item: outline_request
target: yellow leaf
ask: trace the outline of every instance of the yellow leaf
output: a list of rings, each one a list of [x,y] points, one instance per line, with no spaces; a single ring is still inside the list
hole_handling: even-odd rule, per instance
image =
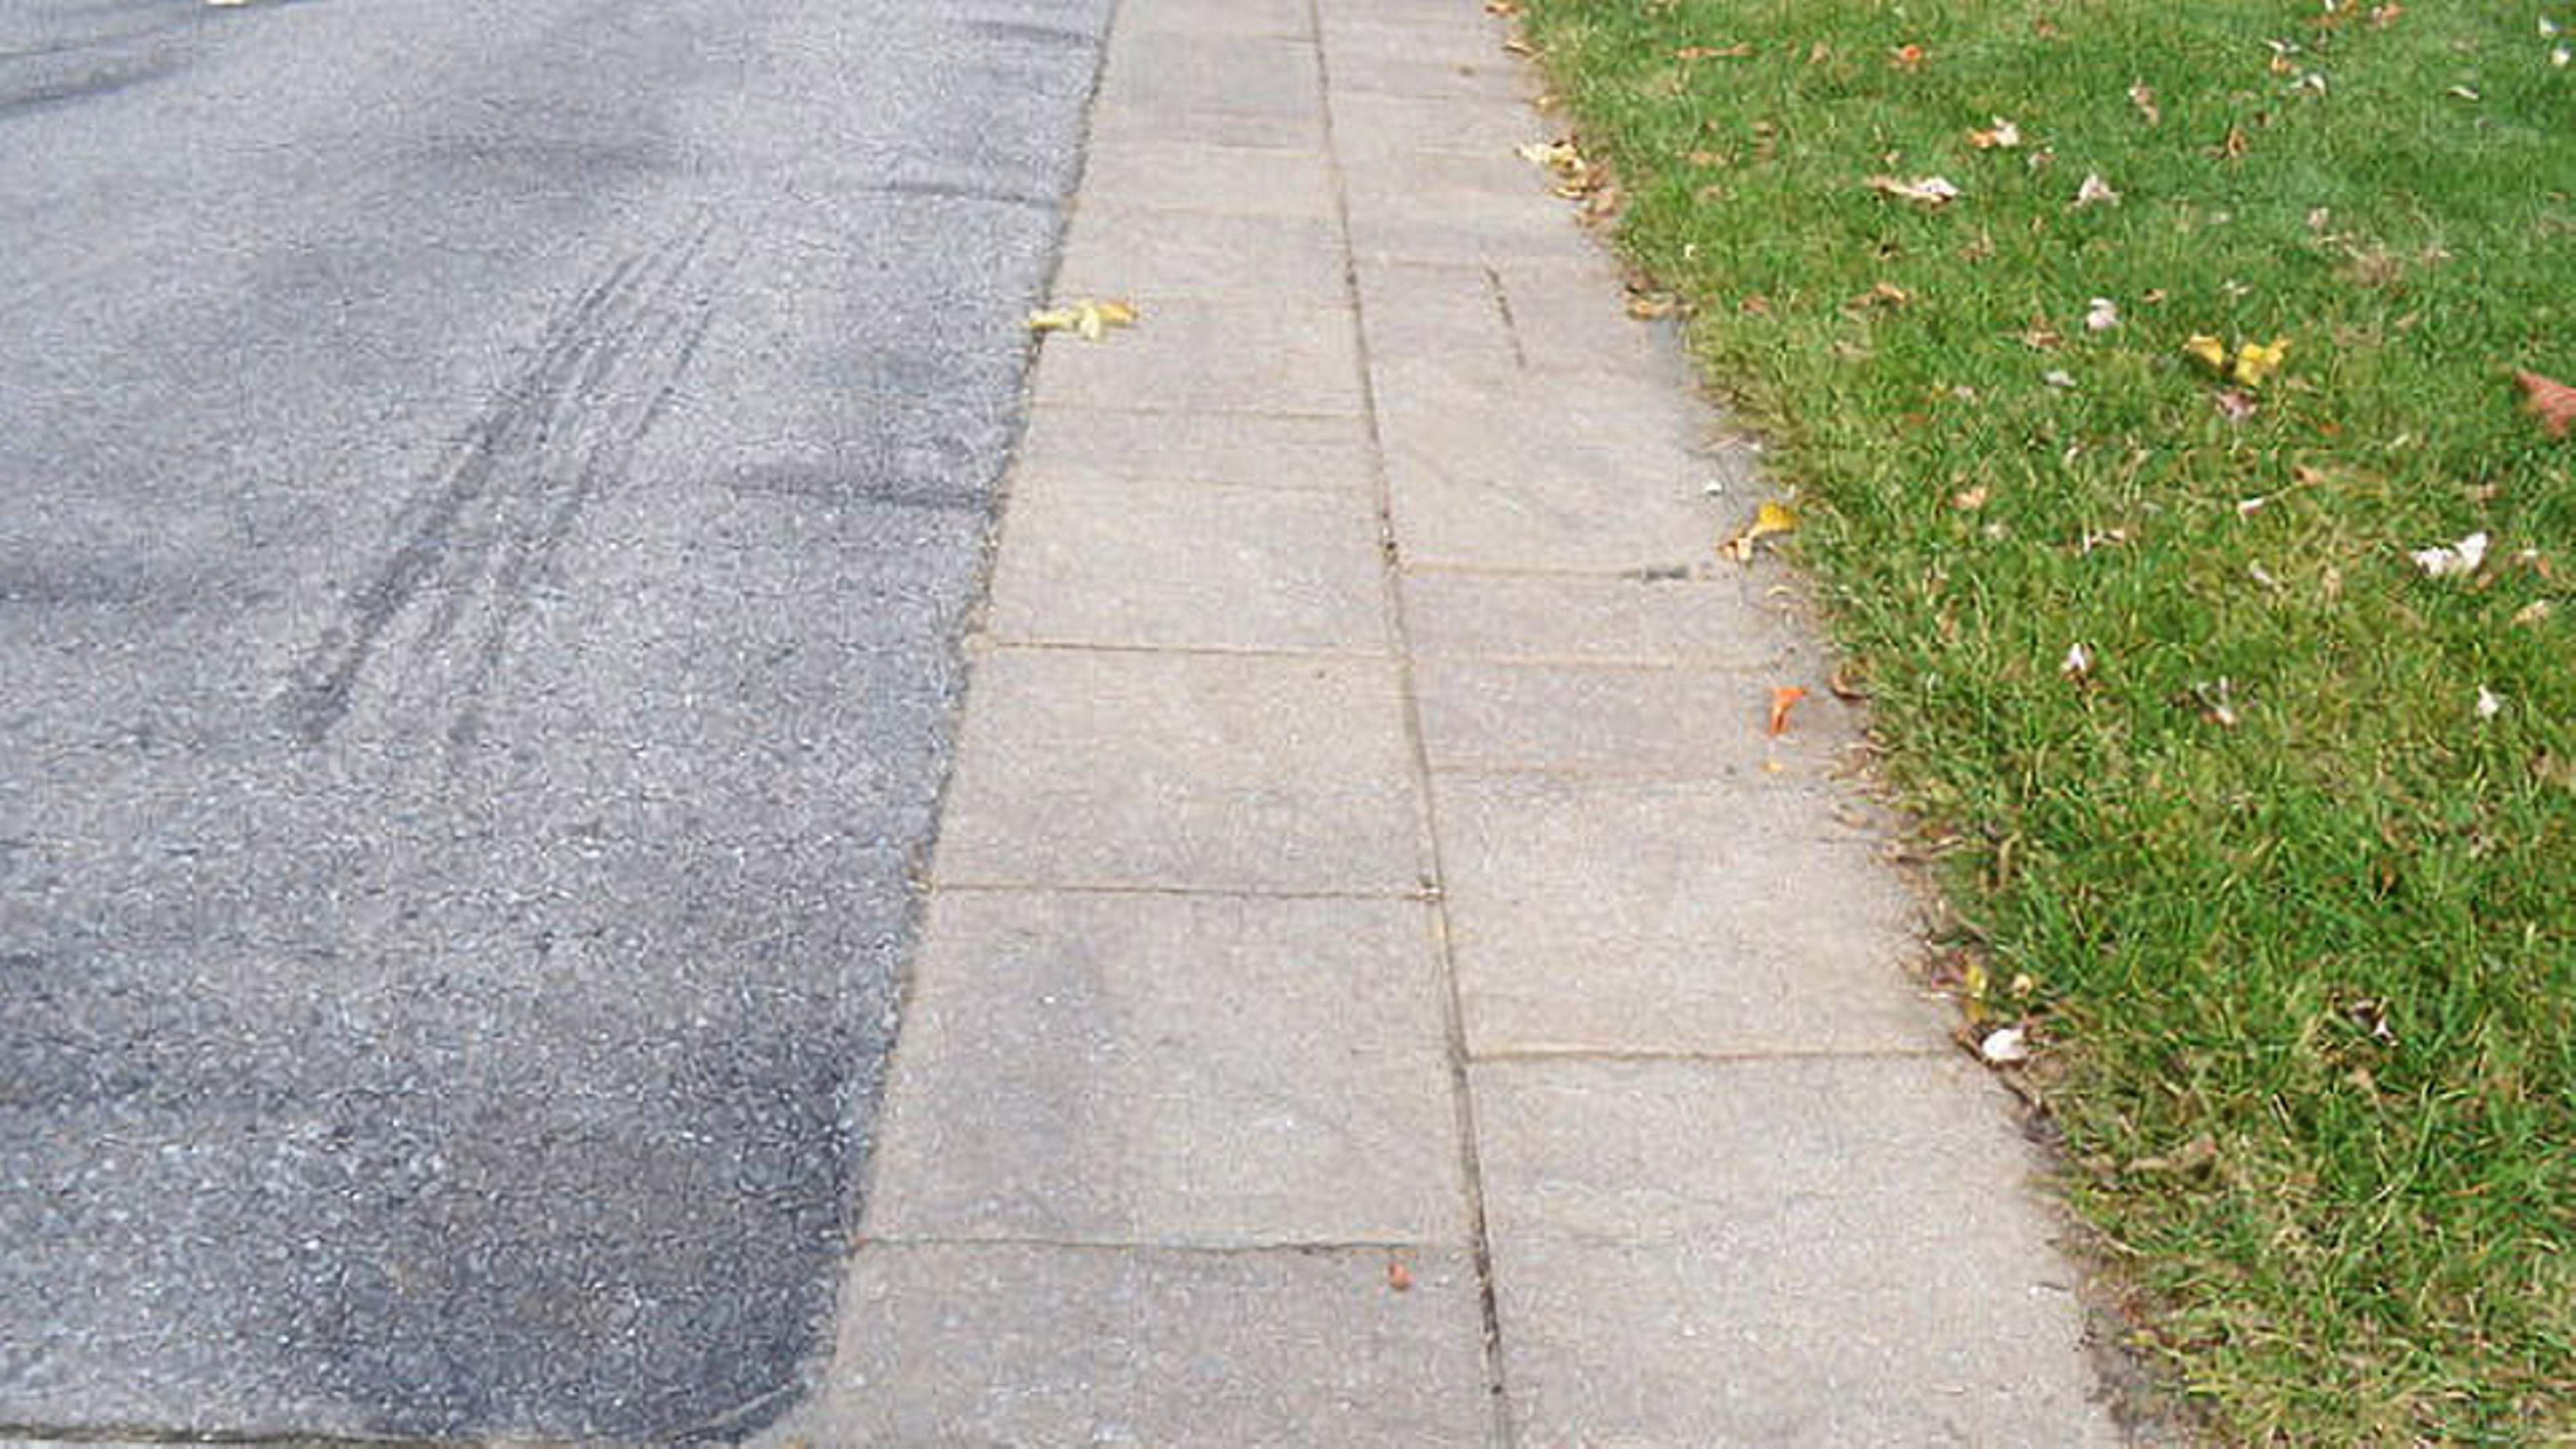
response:
[[[2224,344],[2216,337],[2205,334],[2194,334],[2186,342],[2183,351],[2213,368],[2224,369],[2227,361]]]
[[[2284,359],[2288,342],[2287,336],[2280,336],[2267,346],[2248,341],[2240,344],[2233,371],[2236,381],[2247,386],[2259,386],[2267,375],[2279,369]]]
[[[1032,311],[1028,318],[1028,327],[1037,332],[1067,331],[1093,342],[1101,341],[1110,328],[1132,326],[1139,315],[1133,304],[1123,301],[1099,301],[1083,300],[1071,304]]]
[[[1764,537],[1793,532],[1799,527],[1799,518],[1794,508],[1774,500],[1766,500],[1759,505],[1752,522],[1719,544],[1720,553],[1748,565],[1754,556],[1757,541]]]

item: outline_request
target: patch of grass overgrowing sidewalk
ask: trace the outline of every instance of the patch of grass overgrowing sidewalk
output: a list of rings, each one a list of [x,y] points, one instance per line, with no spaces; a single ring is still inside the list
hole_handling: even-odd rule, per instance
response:
[[[1805,512],[1797,541],[1871,690],[1890,777],[1930,826],[1976,951],[1964,974],[1972,1017],[2027,1025],[2041,1052],[2026,1077],[2066,1132],[2071,1193],[2139,1287],[2151,1339],[2227,1438],[2308,1442],[2547,1439],[2576,1433],[2576,452],[2525,410],[2515,371],[2576,379],[2576,66],[2576,4],[2292,3],[1855,4],[1847,0],[1529,0],[1527,21],[1582,140],[1623,187],[1622,240],[1643,273],[1682,297],[1709,374],[1772,439],[1775,471]]]

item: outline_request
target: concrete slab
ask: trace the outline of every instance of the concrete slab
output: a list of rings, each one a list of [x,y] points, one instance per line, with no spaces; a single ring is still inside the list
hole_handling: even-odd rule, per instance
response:
[[[1302,305],[1244,298],[1221,301],[1176,299],[1150,308],[1133,327],[1116,330],[1096,344],[1058,333],[1044,344],[1032,398],[1038,406],[1153,407],[1186,411],[1358,415],[1360,408],[1356,330],[1351,309],[1337,305]]]
[[[1489,1442],[1493,1418],[1485,1390],[1473,1265],[1458,1255],[1358,1251],[1221,1253],[1002,1245],[867,1245],[856,1254],[840,1312],[840,1348],[816,1401],[762,1440],[771,1445],[1145,1444],[1233,1449],[1248,1444],[1482,1445]],[[1389,1257],[1406,1264],[1410,1288],[1390,1288]]]
[[[1423,660],[1414,669],[1424,746],[1434,771],[1538,771],[1624,777],[1733,781],[1749,793],[1823,781],[1837,764],[1837,748],[1852,739],[1851,721],[1836,716],[1848,710],[1812,674],[1786,678],[1695,670],[1517,664],[1480,660]],[[1773,689],[1782,684],[1807,688],[1788,731],[1776,739],[1766,734]]]
[[[1475,265],[1371,260],[1358,269],[1364,328],[1372,355],[1391,359],[1434,358],[1452,372],[1477,378],[1508,379],[1536,371],[1577,378],[1606,371],[1652,381],[1673,392],[1692,385],[1683,356],[1670,330],[1625,316],[1624,288],[1606,261],[1594,269],[1504,263]]]
[[[1150,315],[1159,316],[1165,303],[1178,299],[1232,298],[1338,308],[1348,299],[1347,264],[1336,223],[1320,218],[1249,216],[1134,208],[1113,204],[1086,207],[1074,220],[1057,275],[1057,296],[1113,296],[1132,299]]]
[[[1913,901],[1877,860],[1871,838],[1841,826],[1813,792],[1754,793],[1701,782],[1612,782],[1540,777],[1442,775],[1433,781],[1451,942],[1471,1055],[1541,1052],[1751,1054],[1946,1051],[1941,1012],[1915,989],[1904,968],[1919,950]]]
[[[1318,150],[1269,145],[1224,145],[1161,136],[1094,137],[1086,153],[1083,184],[1086,208],[1107,205],[1260,216],[1296,216],[1327,220],[1338,214],[1326,156]]]
[[[1424,905],[1409,902],[1112,894],[948,892],[933,900],[879,1132],[877,1190],[865,1228],[871,1239],[1000,1239],[1214,1246],[1356,1243],[1468,1245],[1440,970]]]
[[[1738,1062],[1516,1062],[1473,1069],[1508,1395],[1521,1444],[2118,1444],[2109,1416],[2087,1397],[2076,1281],[2051,1243],[2051,1215],[2028,1182],[2037,1160],[2007,1123],[1998,1091],[1957,1058],[1861,1058]]]
[[[997,648],[977,657],[934,869],[940,884],[1169,887],[1260,892],[1412,893],[1421,885],[1420,835],[1395,670],[1388,662],[1358,659]]]
[[[1472,571],[1415,570],[1401,582],[1410,646],[1420,658],[1470,658],[1535,664],[1654,665],[1747,672],[1786,679],[1826,668],[1829,656],[1783,603],[1769,596],[1778,574],[1721,565],[1688,577],[1491,574]]]
[[[1115,32],[1095,102],[1095,134],[1139,133],[1170,136],[1197,136],[1201,121],[1217,117],[1268,118],[1281,133],[1320,134],[1324,109],[1317,47],[1307,38],[1154,28],[1150,24]],[[1151,16],[1151,1],[1142,7]]]
[[[1306,650],[1385,654],[1390,646],[1379,526],[1373,506],[1357,493],[1297,492],[1152,482],[1079,482],[1035,471],[1014,489],[994,578],[987,631],[1004,642],[1051,642],[1203,649]]]
[[[1121,0],[1113,30],[1112,45],[1144,34],[1170,32],[1254,37],[1314,39],[1315,29],[1307,0]],[[1114,118],[1095,113],[1094,122]]]
[[[1375,465],[1365,422],[1356,416],[1188,413],[1157,409],[1040,407],[1033,410],[1019,453],[1015,488],[1043,475],[1074,481],[1123,479],[1306,491],[1373,493]]]

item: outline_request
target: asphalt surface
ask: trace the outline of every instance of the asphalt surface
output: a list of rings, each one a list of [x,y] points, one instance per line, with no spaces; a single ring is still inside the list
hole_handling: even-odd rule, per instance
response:
[[[660,1438],[745,1431],[787,1406],[826,1335],[959,677],[955,644],[971,604],[1027,354],[1023,314],[1047,272],[1110,0],[8,0],[0,6],[0,1429]]]

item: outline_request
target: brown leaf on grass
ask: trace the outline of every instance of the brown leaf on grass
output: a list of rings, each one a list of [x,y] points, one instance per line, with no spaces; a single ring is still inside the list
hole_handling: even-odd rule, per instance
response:
[[[1884,196],[1936,208],[1953,201],[1961,194],[1956,186],[1945,178],[1936,175],[1909,180],[1889,175],[1879,174],[1866,178],[1865,184]]]
[[[2576,388],[2527,370],[2518,370],[2513,377],[2525,394],[2524,409],[2539,419],[2542,427],[2553,439],[2567,437],[2571,424],[2576,424]]]
[[[2017,124],[2007,118],[1996,116],[1990,129],[1972,129],[1967,132],[1967,140],[1971,147],[1978,150],[2018,148],[2022,140]]]
[[[2242,125],[2231,124],[2220,143],[2210,153],[2220,159],[2232,160],[2240,159],[2250,151],[2250,141]]]
[[[2127,97],[2140,112],[2150,127],[2161,125],[2161,114],[2154,91],[2141,80],[2127,90]]]
[[[1918,70],[1928,53],[1921,44],[1908,43],[1890,49],[1888,63],[1891,68],[1908,72]]]
[[[1911,300],[1911,294],[1893,283],[1882,280],[1873,284],[1869,290],[1854,297],[1845,303],[1844,310],[1855,312],[1878,306],[1898,307]]]
[[[1795,705],[1807,695],[1807,690],[1797,686],[1779,686],[1772,691],[1767,730],[1769,736],[1776,738],[1785,733],[1788,727],[1791,712]]]
[[[1749,41],[1723,46],[1696,45],[1681,47],[1674,52],[1675,59],[1685,62],[1713,59],[1728,59],[1749,58],[1754,55],[1754,47]]]

